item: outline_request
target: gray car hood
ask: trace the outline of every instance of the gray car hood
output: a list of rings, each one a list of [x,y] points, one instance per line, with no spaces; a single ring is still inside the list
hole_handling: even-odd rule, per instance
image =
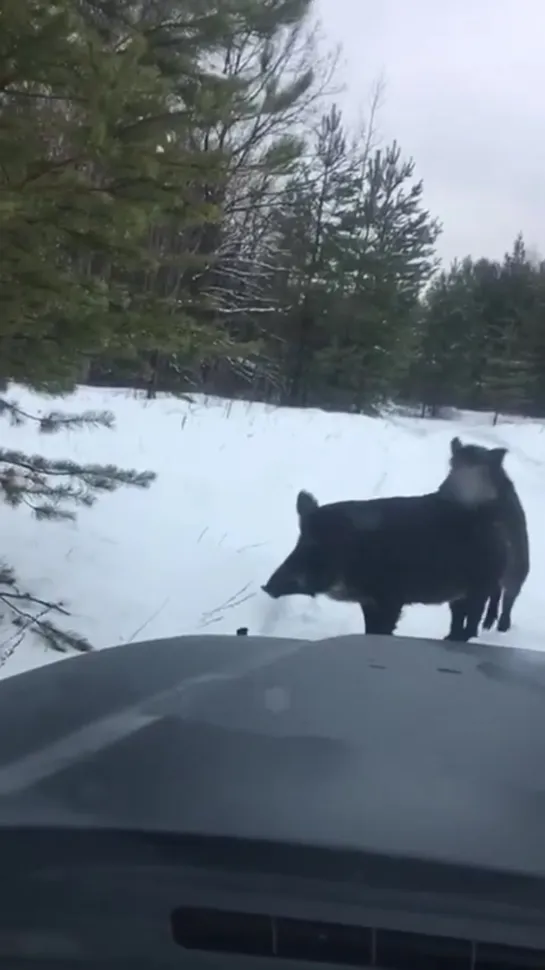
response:
[[[457,646],[434,641],[361,635],[311,641],[248,637],[185,637],[127,645],[68,660],[4,680],[0,685],[0,824],[86,826],[264,839],[341,849],[378,852],[543,876],[545,871],[545,659],[541,654],[472,644]]]

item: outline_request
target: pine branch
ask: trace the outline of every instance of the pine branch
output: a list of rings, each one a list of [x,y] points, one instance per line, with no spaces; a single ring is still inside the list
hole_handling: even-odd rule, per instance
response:
[[[0,666],[4,665],[21,643],[28,632],[32,632],[45,642],[47,646],[58,652],[65,653],[72,649],[81,652],[87,652],[93,649],[89,641],[73,631],[60,629],[52,620],[47,618],[49,614],[54,613],[66,616],[70,615],[61,602],[48,601],[19,589],[13,569],[3,564],[0,568],[0,601],[7,609],[10,621],[16,633],[2,644],[3,649],[0,655]],[[35,607],[40,608],[34,612]]]
[[[25,411],[15,402],[0,397],[0,416],[8,413],[13,424],[20,427],[25,421],[32,421],[38,424],[41,433],[54,433],[61,430],[74,429],[80,429],[84,427],[105,427],[113,430],[115,423],[115,418],[113,413],[109,411],[100,411],[90,410],[75,414],[54,411],[42,416],[35,415]]]
[[[17,591],[9,592],[4,591],[0,596],[2,600],[10,605],[13,610],[13,602],[15,600],[27,603],[32,603],[41,606],[47,611],[54,610],[66,616],[71,615],[60,602],[55,603],[46,601],[40,598],[27,593],[15,592]]]
[[[35,633],[39,635],[46,645],[57,652],[66,653],[71,650],[75,650],[79,652],[91,652],[93,648],[92,644],[84,637],[75,631],[69,630],[63,630],[51,621],[45,619],[35,618],[34,623]]]
[[[133,469],[121,469],[113,465],[86,464],[82,465],[70,460],[59,460],[47,459],[40,455],[29,456],[13,450],[0,449],[0,489],[6,502],[14,508],[23,503],[28,505],[39,519],[75,519],[74,513],[68,509],[59,507],[63,504],[91,507],[101,493],[112,493],[123,484],[141,488],[148,488],[156,478],[156,473],[149,471],[140,472]],[[71,480],[58,484],[52,484],[50,478],[63,477]],[[1,463],[8,467],[1,469]]]

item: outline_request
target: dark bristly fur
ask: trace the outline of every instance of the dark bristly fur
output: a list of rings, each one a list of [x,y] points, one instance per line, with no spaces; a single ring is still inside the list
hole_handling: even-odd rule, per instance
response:
[[[502,609],[497,626],[498,631],[505,632],[510,629],[512,608],[530,571],[529,541],[525,514],[514,485],[502,464],[508,449],[502,448],[489,449],[481,446],[463,444],[458,437],[451,440],[451,475],[468,475],[473,483],[477,503],[490,501],[490,487],[493,493],[491,500],[495,505],[498,519],[503,532],[506,549],[506,566],[500,582],[489,599],[483,625],[484,629],[491,629],[498,617],[500,602],[503,593]],[[447,487],[450,475],[440,488],[452,495],[454,489]],[[464,501],[459,494],[457,499]],[[479,496],[479,482],[481,491]]]
[[[477,634],[479,623],[487,601],[496,589],[505,570],[505,546],[494,515],[486,504],[471,508],[438,492],[420,496],[383,498],[364,501],[346,501],[320,506],[314,496],[302,490],[297,498],[300,533],[296,546],[262,588],[273,598],[297,594],[312,596],[324,594],[341,601],[360,603],[367,633],[390,634],[394,632],[404,605],[452,603],[454,607],[452,625],[447,639],[466,641]]]

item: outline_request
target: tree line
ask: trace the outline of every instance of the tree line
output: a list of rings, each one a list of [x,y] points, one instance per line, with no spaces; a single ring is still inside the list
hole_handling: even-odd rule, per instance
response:
[[[5,391],[11,381],[51,394],[69,393],[79,383],[142,387],[152,397],[158,390],[195,391],[354,411],[378,407],[385,399],[411,403],[432,414],[445,405],[545,413],[542,325],[545,265],[529,258],[520,236],[502,262],[466,259],[441,272],[436,250],[442,227],[425,206],[424,187],[400,145],[381,143],[374,128],[381,98],[378,88],[362,130],[349,128],[335,100],[335,54],[320,47],[312,0],[55,0],[4,0],[0,9],[0,380],[4,389],[0,409],[16,423],[32,420]],[[153,473],[53,463],[0,449],[0,490],[10,505],[29,504],[40,517],[65,516],[117,485],[149,486]],[[40,430],[50,433],[69,424],[112,424],[112,414],[60,415],[54,412],[38,419]],[[14,577],[8,569],[0,577],[0,588],[15,601]],[[46,619],[41,632],[52,635]]]
[[[309,0],[63,0],[53,6],[27,0],[6,4],[1,11],[0,185],[2,246],[0,343],[2,376],[43,388],[65,390],[80,382],[142,386],[152,395],[159,389],[194,390],[255,397],[280,403],[357,410],[391,399],[414,403],[434,413],[444,405],[544,413],[541,329],[544,265],[528,257],[521,235],[503,261],[466,259],[440,272],[436,247],[442,228],[425,207],[424,187],[399,145],[379,143],[374,130],[379,91],[362,131],[347,130],[341,110],[333,103],[334,58],[319,51]]]

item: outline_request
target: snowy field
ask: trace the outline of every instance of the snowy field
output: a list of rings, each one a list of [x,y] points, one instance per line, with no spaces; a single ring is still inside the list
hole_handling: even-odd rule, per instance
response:
[[[314,492],[320,502],[426,492],[435,488],[446,474],[450,439],[456,434],[471,442],[510,449],[505,464],[516,485],[527,513],[531,542],[532,571],[513,612],[514,627],[508,634],[486,633],[486,642],[545,650],[545,546],[542,521],[545,504],[545,436],[542,423],[502,421],[494,428],[488,416],[465,415],[458,421],[436,421],[390,415],[381,419],[200,399],[191,404],[167,396],[148,402],[127,391],[84,389],[65,401],[45,400],[15,388],[7,395],[27,411],[107,409],[116,414],[116,430],[65,431],[53,436],[40,435],[32,425],[14,429],[6,419],[2,427],[2,446],[49,456],[154,470],[159,477],[149,490],[123,488],[98,500],[94,508],[80,510],[76,523],[36,522],[27,509],[0,508],[3,557],[15,568],[24,587],[46,599],[62,598],[73,615],[66,624],[87,636],[96,648],[178,634],[233,633],[243,625],[253,634],[318,638],[363,630],[360,607],[298,597],[272,602],[259,588],[292,547],[298,533],[294,498],[301,487]],[[449,625],[448,607],[407,607],[397,633],[443,637]],[[8,659],[0,652],[0,677],[60,658],[28,635]]]

